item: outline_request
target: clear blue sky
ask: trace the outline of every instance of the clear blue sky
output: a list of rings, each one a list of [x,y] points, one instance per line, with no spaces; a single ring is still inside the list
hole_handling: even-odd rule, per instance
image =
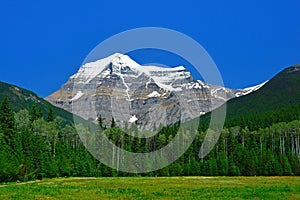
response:
[[[76,72],[87,55],[98,43],[115,34],[129,29],[148,26],[164,27],[176,30],[186,34],[200,43],[209,53],[217,65],[223,77],[225,86],[232,88],[242,88],[260,83],[268,79],[286,67],[300,62],[300,0],[281,1],[277,0],[227,1],[161,1],[152,0],[148,1],[99,1],[67,1],[21,0],[17,1],[0,0],[0,35],[1,53],[0,80],[18,85],[33,91],[44,97],[58,89],[67,80],[69,76]],[[165,64],[173,64],[171,60],[165,59]],[[141,61],[144,59],[138,56],[133,59]]]

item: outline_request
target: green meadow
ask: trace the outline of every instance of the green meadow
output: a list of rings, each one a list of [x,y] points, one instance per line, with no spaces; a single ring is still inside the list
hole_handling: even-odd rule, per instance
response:
[[[20,183],[10,183],[0,185],[0,199],[92,199],[293,199],[291,200],[300,199],[300,177],[123,177],[107,178],[63,178],[47,179],[40,181],[36,181]]]

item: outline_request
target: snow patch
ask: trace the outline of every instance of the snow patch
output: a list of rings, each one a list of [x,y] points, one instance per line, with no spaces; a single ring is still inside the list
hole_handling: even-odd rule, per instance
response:
[[[198,81],[192,84],[191,88],[197,89],[201,89],[204,85],[201,81],[198,80]]]
[[[82,97],[84,93],[81,92],[83,91],[78,91],[74,97],[69,100],[72,101],[73,101],[78,99]]]
[[[217,99],[219,99],[225,102],[228,100],[228,93],[229,95],[233,92],[231,90],[224,87],[221,87],[221,86],[217,88],[213,88],[210,90],[211,96]]]
[[[133,123],[137,121],[139,119],[135,116],[137,115],[134,115],[132,116],[131,117],[129,120],[129,123]]]
[[[158,72],[156,71],[163,72],[171,72],[182,71],[186,71],[186,70],[183,66],[171,67],[170,68],[166,67],[153,66],[149,65],[144,65],[146,66],[142,66],[141,69],[142,71],[150,73],[151,72]]]
[[[207,113],[203,111],[199,113],[201,114],[199,115],[205,115]]]
[[[124,76],[120,74],[120,78],[121,78],[123,83],[126,88],[126,94],[128,99],[126,100],[131,101],[131,98],[129,92],[130,88],[129,87],[125,81]]]
[[[168,91],[182,91],[182,89],[178,87],[173,87],[172,84],[175,80],[182,79],[184,79],[192,75],[182,66],[175,67],[171,68],[154,66],[142,66],[138,68],[138,70],[152,78],[153,81],[160,87]]]
[[[153,91],[153,92],[147,95],[147,96],[151,98],[154,97],[160,97],[161,96],[157,91]]]
[[[237,97],[243,96],[251,93],[258,90],[259,89],[267,83],[269,81],[266,81],[258,85],[250,87],[244,89],[243,88],[241,92],[238,92],[234,95]]]

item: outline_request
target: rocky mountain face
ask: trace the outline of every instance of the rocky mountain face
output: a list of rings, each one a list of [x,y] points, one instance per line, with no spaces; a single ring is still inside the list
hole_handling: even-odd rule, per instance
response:
[[[109,126],[113,117],[118,126],[122,127],[131,126],[134,122],[140,130],[152,130],[161,125],[170,125],[180,120],[183,121],[197,117],[216,108],[228,100],[235,97],[241,96],[259,88],[261,86],[240,90],[234,90],[218,86],[207,84],[199,80],[194,80],[190,72],[182,66],[171,68],[167,68],[155,66],[142,66],[126,55],[116,53],[106,58],[93,62],[87,63],[80,67],[77,73],[70,77],[68,81],[62,86],[60,90],[45,98],[54,105],[62,108],[86,119],[96,122],[98,117],[101,116],[105,125]]]

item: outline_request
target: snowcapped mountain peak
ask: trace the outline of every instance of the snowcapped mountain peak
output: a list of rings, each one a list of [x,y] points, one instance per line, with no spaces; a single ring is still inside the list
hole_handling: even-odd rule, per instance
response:
[[[107,57],[93,62],[86,63],[80,67],[77,73],[70,77],[72,79],[76,79],[77,83],[87,84],[96,77],[101,78],[109,78],[112,73],[121,77],[125,80],[124,77],[134,77],[136,78],[142,74],[143,74],[151,78],[157,85],[165,90],[170,91],[181,91],[182,87],[198,89],[196,88],[209,88],[209,86],[204,83],[200,81],[192,81],[192,77],[190,72],[183,66],[171,67],[172,68],[150,65],[141,65],[133,60],[127,55],[119,53],[115,53]],[[257,90],[264,85],[267,81],[259,85],[243,89],[236,90],[234,97],[239,97],[250,93]],[[182,80],[189,80],[189,83],[182,84]],[[225,89],[226,88],[221,88],[217,87],[217,89]],[[222,91],[218,90],[218,94]],[[212,89],[214,95],[214,89]]]
[[[112,64],[120,67],[131,67],[135,68],[141,66],[137,63],[127,55],[118,54],[118,56],[117,54],[113,60],[112,59]]]
[[[152,78],[158,85],[166,90],[171,91],[177,91],[181,90],[180,85],[176,86],[176,81],[191,78],[190,72],[186,70],[183,66],[172,67],[172,68],[157,66],[147,65],[143,66],[136,62],[127,55],[125,55],[118,53],[116,53],[108,57],[92,62],[87,63],[81,66],[77,73],[70,77],[71,79],[76,80],[77,83],[82,84],[86,84],[90,82],[96,78],[109,78],[112,73],[123,78],[126,77],[137,77],[143,74],[147,76]]]
[[[128,56],[126,55],[121,55],[123,54],[119,55],[118,55],[112,60],[111,65],[111,69],[112,73],[120,74],[125,73],[129,71],[134,71],[132,72],[138,73],[138,72],[137,68],[141,66],[133,60]]]
[[[119,57],[123,56],[123,55],[119,53],[115,53],[105,58],[95,61],[86,63],[80,67],[77,73],[70,77],[71,79],[75,79],[80,82],[84,83],[88,83],[89,82],[102,72],[105,68],[106,66],[110,65],[113,60],[117,57]]]
[[[220,86],[213,85],[194,79],[189,71],[184,66],[170,67],[166,67],[151,65],[141,65],[126,55],[116,53],[108,57],[92,62],[86,63],[80,67],[77,73],[70,77],[67,83],[62,86],[61,90],[48,97],[49,101],[58,106],[72,112],[86,119],[91,119],[96,120],[101,114],[106,125],[112,124],[110,119],[115,118],[117,125],[122,126],[127,122],[137,124],[140,130],[150,130],[158,124],[169,125],[180,119],[184,120],[197,117],[214,109],[221,105],[229,99],[248,94],[260,88],[264,83],[257,86],[248,88],[241,90],[234,90]],[[80,105],[80,110],[74,110],[72,105]],[[123,109],[131,108],[123,113]],[[119,112],[113,112],[114,109]],[[184,109],[180,108],[184,105]]]

